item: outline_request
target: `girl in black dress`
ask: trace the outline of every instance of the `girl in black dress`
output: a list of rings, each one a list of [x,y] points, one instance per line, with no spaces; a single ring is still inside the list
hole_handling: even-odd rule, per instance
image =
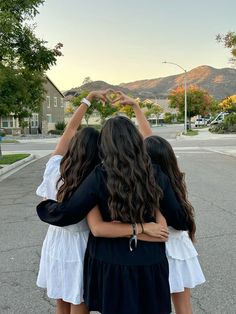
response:
[[[158,166],[152,166],[148,155],[145,149],[142,137],[129,119],[118,116],[107,121],[101,132],[100,141],[101,156],[103,161],[101,165],[97,166],[69,199],[59,203],[52,200],[44,201],[37,206],[38,215],[43,221],[56,225],[63,226],[77,222],[84,218],[97,203],[105,221],[117,220],[131,224],[133,231],[131,238],[109,238],[95,237],[90,234],[85,256],[84,273],[84,299],[90,311],[98,311],[104,314],[166,314],[171,312],[170,293],[168,279],[168,264],[165,253],[165,243],[155,243],[137,240],[137,223],[155,222],[160,208],[168,224],[179,230],[187,230],[187,221],[185,213],[175,196],[167,176],[162,172]]]

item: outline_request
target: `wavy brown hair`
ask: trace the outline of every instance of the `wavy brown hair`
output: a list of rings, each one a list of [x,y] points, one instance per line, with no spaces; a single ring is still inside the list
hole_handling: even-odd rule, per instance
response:
[[[156,184],[150,159],[147,153],[141,136],[136,128],[130,120],[122,116],[118,116],[108,120],[105,124],[101,132],[100,139],[101,158],[107,175],[107,186],[109,194],[108,204],[111,214],[111,218],[113,219],[131,223],[138,222],[143,222],[149,218],[156,216],[156,212],[159,208],[159,199],[162,194],[161,190]]]
[[[57,196],[57,200],[61,202],[65,199],[71,196],[76,189],[94,168],[100,161],[98,154],[98,143],[99,133],[96,129],[89,127],[83,128],[77,132],[71,140],[69,145],[68,150],[64,156],[61,161],[60,168],[61,175],[57,183],[58,191]]]
[[[157,163],[161,166],[162,170],[169,178],[171,182],[172,187],[178,199],[185,211],[187,215],[188,221],[188,228],[189,236],[193,242],[195,238],[196,226],[194,216],[194,208],[188,200],[187,195],[187,190],[184,175],[184,173],[180,171],[175,154],[169,142],[163,138],[158,136],[151,136],[145,139],[145,143],[149,154],[153,163]]]

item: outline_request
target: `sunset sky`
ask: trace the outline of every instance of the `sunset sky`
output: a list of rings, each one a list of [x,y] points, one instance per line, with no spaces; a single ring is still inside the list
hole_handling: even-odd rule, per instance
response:
[[[47,74],[60,89],[64,90],[81,85],[84,78],[90,76],[92,80],[103,80],[112,84],[116,84],[144,79],[156,78],[181,73],[180,69],[174,65],[162,64],[164,60],[176,63],[188,70],[201,65],[208,65],[218,68],[229,67],[230,52],[214,40],[218,33],[225,33],[229,31],[236,31],[236,21],[235,17],[236,5],[236,0],[207,0],[201,1],[183,0],[78,0],[46,0],[44,4],[40,9],[40,13],[36,18],[36,35],[47,41],[51,48],[60,41],[64,46],[62,51],[64,56],[59,58],[57,64]]]

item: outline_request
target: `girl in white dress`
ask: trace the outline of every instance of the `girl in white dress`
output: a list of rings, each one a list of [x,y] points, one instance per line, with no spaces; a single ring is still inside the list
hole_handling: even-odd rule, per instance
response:
[[[169,238],[166,244],[166,252],[169,265],[169,280],[173,303],[175,308],[176,314],[192,314],[192,310],[190,296],[190,289],[206,281],[197,257],[197,252],[193,244],[196,228],[194,218],[194,210],[187,198],[187,191],[183,173],[179,169],[176,157],[172,148],[168,141],[161,137],[157,136],[151,136],[145,139],[148,152],[153,162],[158,163],[163,171],[170,179],[172,187],[181,204],[185,209],[189,222],[189,227],[188,232],[175,230],[174,228],[169,227]]]
[[[88,310],[83,302],[83,262],[89,233],[89,229],[86,220],[84,220],[76,224],[65,227],[49,226],[42,248],[37,284],[39,287],[46,288],[48,297],[57,300],[56,314],[88,314]],[[72,117],[46,166],[42,182],[36,192],[40,197],[62,201],[70,196],[99,161],[97,144],[99,132],[92,128],[85,128],[76,132],[87,109],[93,99],[98,98],[107,101],[106,95],[108,91],[98,91],[94,92],[90,92],[86,99],[82,100],[81,104]],[[104,222],[97,206],[89,214],[88,218],[90,227],[96,236],[109,237],[120,237],[129,236],[132,232],[132,227],[128,224],[118,224],[115,222]],[[139,238],[147,241],[154,241],[163,242],[167,240],[168,236],[168,230],[160,224],[144,224],[142,227],[138,225]],[[141,234],[145,228],[147,235]],[[156,237],[153,240],[150,236]]]
[[[182,206],[185,210],[189,223],[189,227],[188,231],[179,231],[169,226],[169,238],[166,244],[166,253],[169,265],[169,281],[171,294],[176,314],[192,314],[192,310],[190,296],[190,289],[206,281],[197,257],[197,252],[193,244],[196,228],[194,217],[194,210],[187,198],[187,191],[183,173],[179,169],[176,157],[172,148],[168,141],[158,136],[153,136],[150,126],[145,116],[136,101],[122,93],[120,91],[120,104],[132,106],[138,123],[140,131],[145,139],[146,146],[153,163],[156,163],[160,165],[162,170],[169,178],[173,189]]]
[[[39,287],[46,288],[48,297],[57,300],[56,313],[58,314],[73,313],[88,314],[87,308],[83,302],[83,261],[89,233],[89,228],[85,219],[79,223],[65,227],[49,226],[42,248],[39,271],[37,279],[37,284]],[[90,102],[95,98],[105,99],[105,92],[94,92],[89,94],[87,98],[82,101],[81,104],[72,117],[46,166],[42,182],[35,193],[43,198],[62,199],[71,195],[75,189],[99,162],[97,144],[99,132],[92,128],[85,128],[77,132],[78,128]]]

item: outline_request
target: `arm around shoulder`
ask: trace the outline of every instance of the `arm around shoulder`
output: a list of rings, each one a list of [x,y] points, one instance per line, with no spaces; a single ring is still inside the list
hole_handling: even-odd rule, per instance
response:
[[[80,221],[85,218],[89,211],[98,203],[100,182],[99,179],[99,171],[95,168],[87,178],[83,182],[72,195],[71,197],[67,199],[60,203],[52,200],[47,200],[40,203],[37,207],[37,213],[40,219],[45,222],[54,225],[60,226],[64,226],[76,223]]]

